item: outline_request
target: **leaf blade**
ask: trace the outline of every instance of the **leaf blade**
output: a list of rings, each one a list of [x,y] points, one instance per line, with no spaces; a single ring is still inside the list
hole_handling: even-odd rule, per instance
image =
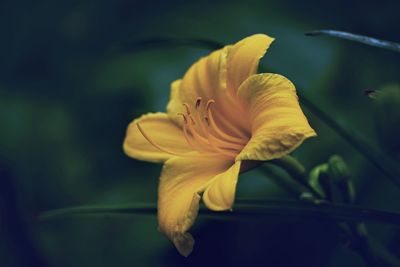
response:
[[[200,217],[222,220],[250,220],[254,219],[259,220],[263,218],[279,217],[297,220],[299,219],[306,220],[316,220],[320,219],[344,222],[361,222],[359,221],[386,223],[389,224],[400,225],[400,213],[386,211],[343,204],[334,204],[321,201],[313,202],[309,202],[293,200],[257,199],[238,199],[234,207],[233,212],[228,211],[222,212],[215,212],[202,207],[200,209]],[[39,221],[46,221],[51,219],[73,215],[84,214],[96,214],[100,215],[111,214],[153,215],[157,212],[156,204],[150,203],[132,203],[134,204],[114,205],[103,205],[81,206],[48,211],[40,214]]]
[[[348,40],[365,44],[385,49],[391,50],[396,52],[400,52],[400,44],[395,42],[383,40],[367,36],[340,31],[334,30],[327,30],[323,29],[325,30],[317,30],[306,33],[307,36],[317,36],[324,35],[342,39]]]

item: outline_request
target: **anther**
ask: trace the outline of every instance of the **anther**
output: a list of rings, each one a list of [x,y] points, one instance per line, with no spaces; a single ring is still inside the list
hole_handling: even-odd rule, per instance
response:
[[[186,113],[189,115],[191,112],[189,105],[187,103],[183,103],[183,107],[184,105],[186,109]]]
[[[202,99],[203,98],[199,97],[196,99],[195,108],[198,109],[201,103]]]
[[[204,116],[204,119],[208,127],[209,126],[210,126],[209,118],[206,116]]]
[[[210,108],[211,104],[214,104],[215,102],[212,98],[210,101],[209,99],[206,105],[206,110],[208,111]]]

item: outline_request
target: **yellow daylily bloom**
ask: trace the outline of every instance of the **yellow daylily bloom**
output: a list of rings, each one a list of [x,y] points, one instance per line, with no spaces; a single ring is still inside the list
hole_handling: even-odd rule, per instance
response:
[[[149,113],[133,121],[128,127],[123,147],[126,154],[136,159],[147,161],[164,163],[160,179],[158,195],[158,213],[159,229],[171,240],[182,255],[187,256],[192,252],[194,241],[188,231],[197,216],[201,195],[206,206],[212,210],[219,211],[232,209],[239,172],[247,169],[257,161],[265,161],[281,157],[291,152],[307,138],[317,135],[310,126],[299,105],[294,85],[286,78],[280,75],[267,73],[256,74],[259,62],[274,39],[266,35],[258,34],[246,38],[233,45],[229,45],[202,58],[192,65],[183,78],[172,83],[171,94],[166,113]]]

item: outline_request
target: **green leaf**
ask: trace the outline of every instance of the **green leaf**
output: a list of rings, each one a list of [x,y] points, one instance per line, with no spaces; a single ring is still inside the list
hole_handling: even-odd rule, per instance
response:
[[[375,121],[376,125],[376,129],[378,133],[378,137],[381,145],[389,154],[400,156],[400,139],[398,138],[400,135],[400,84],[388,84],[377,90],[373,92],[371,101],[373,106],[373,113],[371,117]]]
[[[337,222],[376,222],[400,225],[400,213],[391,212],[374,209],[370,209],[351,205],[330,203],[323,201],[318,201],[308,202],[291,200],[263,199],[238,199],[234,206],[233,211],[215,212],[202,207],[200,209],[200,217],[222,220],[255,220],[279,218],[285,218],[295,220],[320,220],[318,219],[331,220]],[[91,214],[104,215],[109,214],[156,215],[156,204],[143,204],[137,203],[135,204],[113,205],[94,205],[82,206],[60,209],[44,212],[39,216],[39,220],[43,221],[68,216],[80,214]]]
[[[400,52],[400,44],[395,42],[388,41],[382,40],[376,38],[355,34],[341,31],[333,30],[316,30],[305,34],[308,36],[316,36],[325,35],[338,38],[344,39],[361,43],[373,46],[390,50],[397,52]]]

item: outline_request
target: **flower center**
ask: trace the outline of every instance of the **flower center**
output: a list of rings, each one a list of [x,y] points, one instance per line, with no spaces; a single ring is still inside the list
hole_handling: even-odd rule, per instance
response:
[[[189,104],[185,103],[183,104],[186,110],[186,114],[182,113],[177,113],[183,117],[183,129],[186,141],[196,151],[208,153],[218,153],[233,157],[234,157],[240,152],[247,142],[248,140],[244,138],[240,138],[227,133],[223,127],[219,126],[214,117],[212,109],[212,106],[215,105],[215,100],[211,99],[204,103],[201,97],[198,97],[195,102],[193,113]]]
[[[188,144],[192,149],[201,153],[216,154],[222,154],[226,156],[234,157],[241,151],[248,141],[248,137],[243,137],[238,130],[238,136],[234,136],[229,132],[236,130],[233,126],[230,127],[229,131],[225,130],[226,125],[231,125],[228,123],[223,125],[217,122],[213,115],[212,106],[215,105],[215,100],[211,99],[206,102],[203,101],[201,97],[198,97],[194,104],[194,111],[188,103],[182,103],[187,113],[178,113],[183,119],[183,125],[182,127],[185,138]],[[160,146],[152,140],[143,130],[139,123],[137,123],[137,127],[140,132],[149,143],[159,150],[172,155],[182,156],[183,154],[168,150]],[[219,118],[219,122],[225,118]]]

